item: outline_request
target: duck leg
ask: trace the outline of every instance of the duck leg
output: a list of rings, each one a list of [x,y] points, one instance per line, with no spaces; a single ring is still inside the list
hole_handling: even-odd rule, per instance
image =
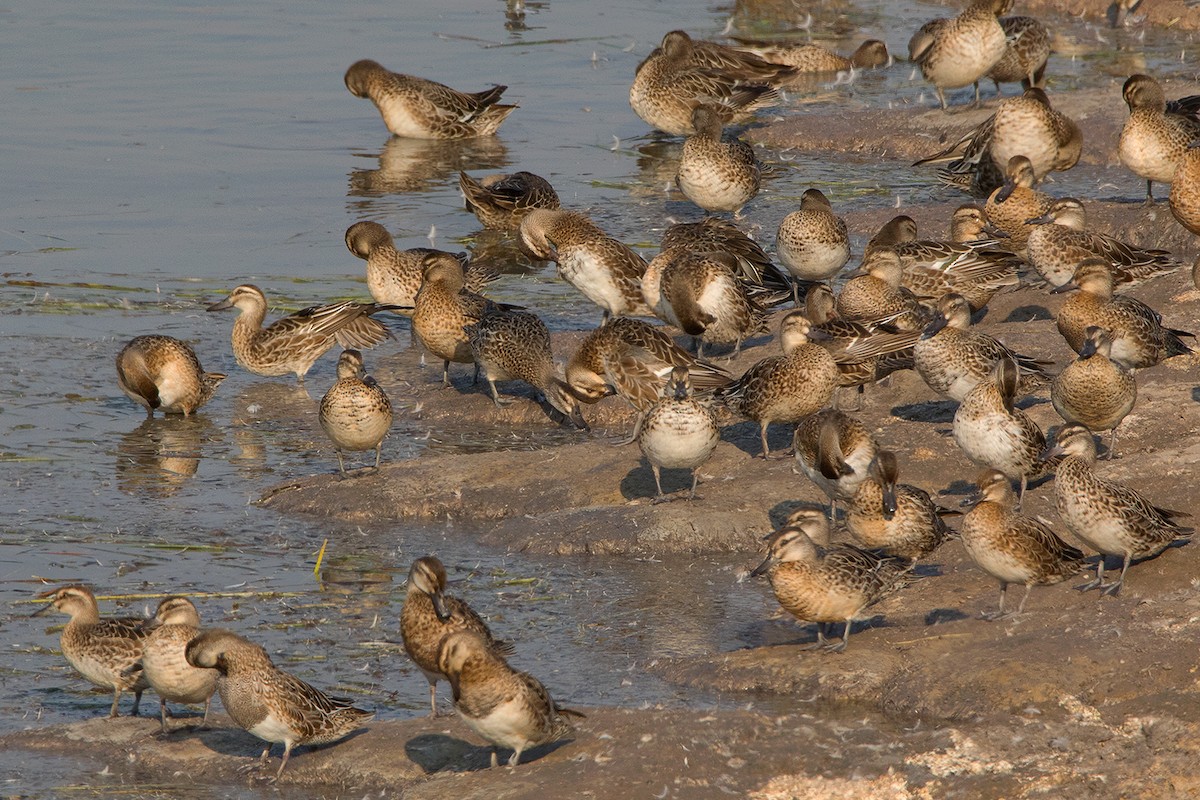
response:
[[[661,485],[660,472],[660,467],[655,464],[651,464],[652,471],[654,476],[657,489],[657,494],[651,504],[657,504],[668,501],[668,499],[663,492]]]
[[[814,643],[800,646],[800,650],[821,650],[825,649],[829,646],[829,642],[825,635],[827,624],[823,622],[817,622],[817,641]]]
[[[1023,611],[1032,589],[1032,584],[1027,584],[1025,593],[1022,598],[1015,615],[1020,615]]]
[[[294,744],[290,741],[284,742],[285,746],[281,764],[275,775],[276,782],[280,777],[289,759],[290,753]]]
[[[1115,446],[1117,439],[1117,428],[1119,425],[1113,427],[1110,432],[1109,444],[1107,453],[1103,457],[1104,459],[1109,460],[1115,459]]]
[[[1096,578],[1083,585],[1076,588],[1080,591],[1087,591],[1099,587],[1104,588],[1103,578],[1105,569],[1105,556],[1101,553],[1097,566]]]
[[[847,647],[852,625],[852,619],[846,619],[843,635],[840,640],[825,647],[825,652],[832,653],[842,653]]]
[[[1127,570],[1131,562],[1131,554],[1126,554],[1123,561],[1122,569],[1118,578],[1116,581],[1100,587],[1102,595],[1115,596],[1118,594],[1123,585],[1124,578]]]
[[[983,619],[993,621],[1001,619],[1009,615],[1005,609],[1008,582],[1000,581],[1000,592],[999,609],[994,612],[985,612],[981,615]]]
[[[501,400],[494,380],[488,377],[488,385],[489,383],[492,398],[496,407],[501,408],[514,402],[514,399]]]
[[[212,700],[211,694],[208,699],[205,701],[204,712],[200,725],[200,729],[207,730],[208,719]]]
[[[616,443],[616,446],[624,446],[635,442],[639,437],[645,417],[645,412],[639,412],[636,418],[634,427],[632,433],[626,438]]]

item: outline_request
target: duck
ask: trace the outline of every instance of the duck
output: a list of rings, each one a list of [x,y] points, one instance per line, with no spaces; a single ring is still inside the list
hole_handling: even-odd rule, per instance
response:
[[[1073,292],[1072,296],[1061,306],[1056,317],[1057,328],[1074,352],[1082,349],[1088,328],[1094,326],[1109,330],[1113,336],[1109,357],[1130,370],[1153,366],[1168,358],[1193,352],[1180,337],[1193,337],[1192,333],[1163,327],[1160,314],[1143,302],[1128,296],[1113,296],[1113,273],[1106,260],[1098,258],[1087,258],[1079,263],[1070,282],[1051,290],[1056,293]]]
[[[728,211],[740,218],[742,208],[758,194],[761,181],[760,165],[752,147],[739,139],[722,139],[722,119],[711,107],[700,105],[692,111],[692,124],[696,132],[685,140],[676,177],[677,186],[687,198],[705,211]]]
[[[1039,182],[1052,171],[1065,171],[1072,168],[1078,161],[1081,153],[1083,137],[1078,124],[1052,107],[1048,95],[1041,88],[1031,87],[1018,97],[1005,100],[998,105],[993,124],[990,154],[997,169],[1004,169],[1014,155],[1023,155],[1030,160],[1036,178]]]
[[[224,373],[208,372],[204,371],[196,354],[190,345],[176,338],[163,335],[140,335],[126,343],[116,357],[117,384],[124,394],[144,408],[148,417],[153,417],[156,410],[160,410],[165,414],[181,414],[186,417],[195,412],[212,398],[221,382],[227,377]]]
[[[969,203],[960,206],[952,213],[949,228],[950,241],[961,244],[969,244],[977,248],[1011,250],[1006,245],[1004,232],[993,225],[985,209],[976,204]]]
[[[952,241],[918,239],[916,222],[906,215],[895,216],[868,242],[867,251],[883,246],[892,248],[899,256],[903,268],[901,284],[924,302],[935,301],[945,294],[956,293],[966,298],[973,311],[981,309],[1001,290],[1019,284],[1017,270],[1022,261],[1014,253],[996,248],[991,239],[969,239],[960,241],[958,237],[982,232],[987,224],[979,208],[972,206],[963,206],[956,210],[951,224]]]
[[[759,422],[763,459],[770,458],[767,432],[770,422],[795,423],[829,404],[840,379],[837,364],[827,350],[809,341],[813,326],[801,311],[791,311],[780,321],[779,336],[783,354],[762,359],[747,369],[741,377],[716,391],[716,395],[731,411]]]
[[[691,223],[675,223],[664,231],[660,246],[660,253],[670,253],[668,260],[686,252],[700,254],[719,252],[731,257],[735,275],[744,287],[747,295],[755,304],[763,308],[772,308],[795,298],[794,286],[787,274],[774,264],[762,247],[733,222],[714,216],[707,216],[700,221]]]
[[[449,680],[437,665],[441,641],[452,632],[467,630],[478,634],[490,648],[502,655],[512,655],[515,651],[513,644],[496,638],[486,623],[465,601],[445,593],[447,585],[447,573],[443,564],[435,555],[419,557],[411,565],[407,579],[407,591],[399,618],[404,650],[429,682],[431,717],[437,717],[436,685],[439,680]]]
[[[226,298],[207,307],[208,313],[236,307],[239,313],[232,330],[232,346],[236,362],[250,373],[268,377],[295,374],[300,384],[316,360],[336,345],[365,349],[373,347],[393,337],[386,325],[372,317],[376,312],[396,310],[393,306],[377,303],[361,303],[350,301],[306,308],[277,320],[262,328],[268,305],[264,293],[256,285],[244,284],[234,289]]]
[[[920,488],[898,482],[899,469],[894,451],[879,449],[868,468],[868,477],[860,483],[846,504],[846,526],[852,537],[864,547],[890,555],[913,560],[925,558],[955,534],[945,523],[928,493]]]
[[[808,288],[805,300],[805,315],[813,325],[813,339],[832,354],[840,372],[839,388],[858,388],[860,392],[866,384],[879,381],[896,371],[913,368],[913,347],[921,331],[898,331],[891,328],[890,322],[855,322],[844,319],[837,313],[835,294],[826,284],[814,284]]]
[[[464,629],[449,633],[439,642],[438,669],[446,676],[452,688],[455,708],[460,718],[477,734],[492,744],[491,767],[498,767],[498,750],[502,747],[513,751],[507,763],[511,770],[519,764],[522,753],[530,747],[564,738],[572,732],[571,718],[585,718],[583,713],[556,704],[543,684],[530,674],[516,670],[477,632]]]
[[[961,403],[971,390],[988,376],[998,362],[1006,358],[1016,363],[1027,387],[1051,378],[1045,370],[1046,362],[1016,353],[997,339],[970,327],[970,306],[961,295],[949,294],[939,299],[934,317],[921,334],[913,348],[914,367],[932,390]]]
[[[1110,437],[1106,457],[1114,458],[1118,427],[1135,405],[1137,397],[1137,384],[1131,370],[1113,359],[1111,353],[1113,338],[1112,332],[1098,326],[1089,326],[1085,332],[1085,339],[1076,359],[1059,373],[1052,382],[1050,398],[1055,409],[1065,422],[1081,424],[1094,432],[1110,431]]]
[[[346,473],[342,450],[359,451],[374,449],[376,453],[375,468],[379,468],[383,441],[393,422],[392,406],[386,393],[371,376],[366,373],[361,351],[347,348],[339,357],[337,368],[337,380],[323,396],[318,409],[318,422],[334,445],[340,472]]]
[[[1200,96],[1191,96],[1168,102],[1161,84],[1154,78],[1145,74],[1134,74],[1127,79],[1122,88],[1122,96],[1128,107],[1129,113],[1118,140],[1118,155],[1122,164],[1136,175],[1146,180],[1146,205],[1153,205],[1153,182],[1172,183],[1178,165],[1191,143],[1200,137]]]
[[[774,85],[784,83],[795,75],[793,70],[765,60],[740,47],[692,37],[683,30],[673,30],[664,35],[660,47],[669,58],[674,60],[677,66],[701,67],[744,82],[766,82]]]
[[[1183,227],[1193,234],[1200,235],[1200,139],[1193,141],[1178,163],[1176,171],[1171,183],[1169,198],[1169,206],[1174,217]]]
[[[1023,253],[1027,247],[1028,240],[1035,227],[1029,220],[1045,215],[1054,204],[1054,197],[1033,187],[1037,182],[1032,163],[1025,155],[1017,155],[1010,158],[1005,168],[1005,177],[1003,185],[997,188],[988,196],[984,209],[989,223],[997,230],[1006,235],[1005,245],[1016,253]]]
[[[659,253],[647,267],[641,283],[642,298],[659,319],[678,328],[695,339],[697,357],[702,355],[703,344],[733,344],[737,355],[743,341],[762,330],[766,321],[766,311],[747,286],[741,275],[742,266],[736,256],[728,252],[695,252],[688,248],[675,247]]]
[[[1070,423],[1059,428],[1051,455],[1060,457],[1054,485],[1057,511],[1072,534],[1101,555],[1097,563],[1096,579],[1078,588],[1084,591],[1099,588],[1103,595],[1117,595],[1122,587],[1131,562],[1157,556],[1176,540],[1189,538],[1193,530],[1181,526],[1176,520],[1191,515],[1155,506],[1135,489],[1097,476],[1093,470],[1096,457],[1096,448],[1092,433],[1082,425]],[[1122,570],[1117,580],[1109,583],[1104,582],[1106,554],[1123,558]]]
[[[366,261],[366,279],[369,292],[377,303],[395,306],[392,312],[411,317],[414,312],[415,300],[423,279],[424,262],[427,257],[436,253],[451,257],[458,261],[464,272],[465,287],[470,291],[478,293],[499,277],[496,272],[477,262],[470,262],[465,253],[454,254],[431,248],[420,247],[403,250],[396,249],[394,239],[384,226],[374,221],[362,220],[351,225],[345,232],[345,240],[348,250],[357,257]]]
[[[1084,553],[1063,541],[1051,528],[1038,520],[1018,514],[1013,508],[1016,502],[1009,479],[1002,471],[989,470],[978,480],[980,499],[963,517],[959,532],[964,549],[977,566],[1000,582],[1000,598],[998,611],[983,614],[983,619],[996,620],[1022,614],[1033,587],[1060,583],[1079,573],[1084,567]],[[1010,611],[1005,609],[1007,589],[1010,584],[1025,585],[1025,592],[1016,610]]]
[[[869,468],[879,449],[875,440],[862,422],[838,409],[827,408],[805,417],[797,424],[793,440],[793,448],[798,467],[830,500],[829,519],[836,518],[837,504],[852,497],[861,483],[867,479]]]
[[[645,260],[630,248],[605,233],[582,213],[562,210],[534,209],[529,212],[521,222],[518,235],[521,249],[534,259],[555,262],[560,276],[603,310],[603,317],[618,316],[654,316],[639,288],[647,266]]]
[[[1050,35],[1045,25],[1035,18],[1027,16],[1009,16],[998,19],[1006,37],[1006,47],[1004,55],[986,74],[993,81],[999,95],[1000,84],[1020,82],[1025,89],[1043,85],[1044,72],[1051,50]]]
[[[969,459],[982,467],[999,471],[1020,484],[1015,507],[1019,510],[1029,480],[1039,478],[1053,470],[1053,464],[1043,458],[1046,442],[1045,436],[1037,424],[1014,404],[1019,373],[1015,360],[1003,355],[993,367],[990,374],[967,393],[959,405],[953,419],[953,435],[956,442]]]
[[[576,398],[566,383],[556,373],[549,331],[544,322],[535,314],[513,309],[495,309],[487,312],[476,322],[465,328],[473,361],[481,368],[488,383],[493,401],[498,408],[513,401],[502,401],[495,385],[497,380],[522,380],[537,389],[548,404],[570,425],[581,430],[587,429]]]
[[[968,191],[985,198],[1004,182],[1004,171],[1013,156],[1022,155],[1028,158],[1033,169],[1035,182],[1041,182],[1051,171],[1067,171],[1077,163],[1082,150],[1083,135],[1077,123],[1052,107],[1050,99],[1044,90],[1032,86],[1021,95],[1002,100],[993,115],[965,134],[954,144],[940,152],[917,161],[913,166],[935,161],[953,159],[939,179],[947,183],[960,186],[965,178]]]
[[[647,411],[637,437],[640,450],[651,467],[657,490],[653,504],[669,501],[662,489],[660,472],[662,468],[692,470],[692,482],[687,500],[695,500],[699,477],[696,470],[711,457],[719,441],[720,431],[716,417],[710,405],[693,397],[687,367],[675,366],[664,392],[664,396]]]
[[[115,718],[119,716],[118,704],[122,693],[128,691],[134,692],[134,702],[130,714],[137,717],[142,693],[149,686],[141,670],[135,669],[142,657],[147,632],[140,618],[117,617],[101,618],[95,596],[90,588],[81,584],[71,584],[41,593],[35,598],[48,603],[32,615],[37,616],[52,608],[70,617],[60,637],[61,652],[74,669],[93,685],[113,690],[113,700],[108,717]]]
[[[260,646],[228,630],[210,629],[202,632],[187,644],[185,651],[186,662],[195,668],[214,669],[218,672],[217,690],[226,711],[236,724],[268,744],[259,761],[265,765],[272,743],[284,744],[283,758],[274,777],[277,781],[284,771],[292,750],[297,746],[327,744],[341,740],[372,719],[375,713],[355,707],[351,701],[331,696],[275,666],[266,651]]]
[[[180,596],[169,596],[160,601],[154,616],[142,624],[148,633],[143,640],[141,659],[130,669],[141,670],[143,680],[159,695],[161,732],[168,733],[168,701],[192,705],[203,704],[204,712],[200,727],[206,726],[218,675],[217,670],[194,667],[186,661],[185,652],[188,643],[200,633],[201,621],[196,607],[190,599]]]
[[[780,223],[776,238],[776,250],[780,262],[794,278],[800,281],[831,281],[848,261],[851,255],[847,226],[844,220],[834,213],[830,201],[819,189],[809,188],[802,195],[800,208],[787,214]],[[798,294],[794,299],[798,303]]]
[[[997,17],[1011,7],[1011,0],[976,0],[955,18],[933,20],[922,26],[909,41],[909,58],[920,67],[924,78],[933,84],[942,110],[948,109],[944,91],[974,84],[975,92],[975,104],[979,105],[979,81],[1004,57],[1006,50],[1006,35]]]
[[[800,620],[817,622],[817,641],[812,647],[831,653],[843,652],[847,648],[853,621],[863,610],[902,589],[914,580],[912,573],[914,562],[906,558],[874,552],[847,544],[830,545],[828,524],[823,513],[813,509],[799,509],[791,514],[783,526],[768,537],[767,557],[749,574],[753,576],[767,575],[777,600],[784,609]],[[828,641],[827,635],[830,625],[844,621],[844,631],[840,640]]]
[[[751,118],[756,110],[774,105],[780,101],[776,85],[794,76],[797,72],[789,67],[769,63],[749,53],[741,53],[733,49],[695,40],[681,29],[666,33],[659,45],[638,65],[629,94],[630,106],[639,117],[655,128],[673,136],[690,136],[696,132],[692,122],[692,113],[697,106],[706,105],[714,109],[724,124],[745,122]]]
[[[1086,214],[1082,203],[1074,198],[1063,198],[1055,201],[1043,215],[1026,220],[1035,228],[1029,235],[1027,242],[1028,260],[1037,272],[1053,287],[1061,286],[1069,281],[1076,267],[1085,259],[1094,257],[1105,260],[1113,272],[1114,283],[1132,286],[1176,270],[1183,265],[1167,251],[1142,249],[1103,234],[1086,230]]]
[[[546,179],[527,171],[520,171],[509,174],[495,174],[476,180],[465,172],[459,171],[459,185],[464,197],[466,209],[474,214],[485,229],[517,233],[521,222],[533,209],[560,210],[560,199],[553,187]]]
[[[663,328],[633,318],[613,317],[584,337],[566,364],[564,378],[572,393],[583,403],[593,404],[614,393],[629,403],[638,413],[633,433],[625,444],[636,440],[646,411],[661,398],[672,369],[681,366],[687,368],[691,384],[698,393],[710,392],[729,383],[732,379],[726,370],[679,347]]]
[[[756,55],[768,62],[791,67],[801,74],[848,72],[852,70],[872,69],[890,64],[892,59],[884,42],[877,39],[869,39],[862,42],[850,56],[843,56],[827,48],[812,43],[759,45],[743,46],[743,49]]]
[[[836,299],[836,310],[839,316],[848,321],[874,325],[886,323],[895,329],[903,331],[917,330],[924,327],[929,314],[910,290],[902,287],[904,267],[897,252],[893,247],[878,246],[865,254],[860,268],[849,274]]]
[[[475,93],[465,93],[428,79],[390,71],[373,60],[359,60],[349,67],[343,79],[347,88],[355,97],[370,99],[379,111],[388,130],[398,137],[435,140],[463,139],[492,135],[518,106],[498,103],[507,86],[500,85]]]
[[[488,311],[515,307],[496,303],[466,288],[465,276],[460,263],[456,258],[441,251],[435,251],[422,257],[422,281],[414,302],[412,325],[413,334],[433,356],[442,360],[444,364],[442,382],[444,386],[451,386],[448,374],[450,362],[476,364],[474,383],[478,380],[479,368],[472,353],[467,328],[480,320]]]

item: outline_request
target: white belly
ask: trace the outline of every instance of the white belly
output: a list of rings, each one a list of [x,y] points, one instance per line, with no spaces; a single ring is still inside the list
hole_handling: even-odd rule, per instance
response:
[[[540,742],[544,734],[536,724],[536,720],[521,703],[514,699],[497,707],[485,717],[477,718],[462,717],[473,730],[487,741],[505,748],[523,750],[528,746]]]
[[[619,315],[625,312],[628,304],[624,293],[613,280],[610,270],[594,254],[582,249],[574,248],[566,251],[560,251],[560,260],[558,266],[560,275],[594,303],[613,314]]]
[[[953,427],[953,433],[956,441],[970,459],[981,466],[1001,471],[1011,478],[1017,478],[1029,470],[1028,458],[1020,438],[1019,426],[1012,418],[999,414],[989,414],[976,417],[968,422],[956,416]]]
[[[283,721],[269,713],[262,721],[247,729],[251,734],[265,741],[273,743],[281,743],[294,742],[299,738],[293,730]]]

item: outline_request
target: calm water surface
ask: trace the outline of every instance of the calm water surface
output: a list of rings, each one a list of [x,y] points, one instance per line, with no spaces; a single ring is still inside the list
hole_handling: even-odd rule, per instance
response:
[[[471,252],[504,272],[493,294],[536,307],[556,329],[594,324],[597,311],[547,269],[530,265],[462,209],[456,174],[529,169],[551,179],[566,205],[587,210],[611,233],[650,252],[667,223],[701,216],[668,187],[679,143],[656,140],[627,106],[627,90],[637,64],[672,27],[715,37],[732,10],[683,0],[528,3],[522,20],[498,0],[407,0],[402,4],[146,4],[99,2],[66,12],[49,4],[19,3],[0,14],[9,66],[0,77],[7,114],[0,154],[4,221],[0,233],[0,484],[6,511],[0,536],[0,612],[6,637],[0,667],[0,732],[103,714],[110,700],[92,691],[59,658],[53,618],[28,619],[27,599],[47,582],[87,581],[117,601],[102,600],[103,612],[148,614],[162,592],[212,593],[198,603],[205,622],[232,627],[265,644],[283,667],[396,718],[426,713],[427,685],[402,655],[396,624],[406,567],[416,556],[437,552],[451,570],[453,589],[490,617],[502,635],[520,636],[517,665],[535,672],[559,697],[581,704],[708,704],[748,700],[686,694],[643,671],[652,660],[787,639],[788,627],[765,619],[776,609],[762,588],[735,584],[744,559],[552,560],[485,550],[453,525],[350,527],[283,518],[252,505],[263,489],[289,477],[334,469],[332,453],[316,426],[314,403],[333,377],[332,357],[309,372],[310,396],[286,380],[266,381],[237,369],[228,344],[231,315],[207,315],[202,308],[241,282],[257,282],[280,312],[343,297],[366,298],[362,263],[345,251],[343,231],[359,218],[382,221],[403,248],[427,244]],[[495,138],[433,144],[390,139],[371,103],[348,95],[340,76],[359,57],[470,90],[505,82],[505,101],[521,105]],[[922,175],[859,160],[763,151],[772,175],[746,215],[765,243],[807,186],[820,185],[840,208],[904,205],[943,197]],[[111,361],[125,340],[151,331],[192,341],[207,368],[230,373],[217,398],[196,419],[148,421],[116,388]],[[1145,42],[1139,34],[1061,22],[1074,56],[1057,56],[1049,69],[1056,90],[1118,83],[1136,69],[1192,74],[1184,37]],[[871,35],[903,54],[909,33],[940,9],[908,2],[873,2],[826,12],[811,27],[844,52]],[[802,113],[811,102],[867,106],[935,102],[907,63],[792,100],[778,114]],[[45,796],[105,783],[88,764],[50,759],[34,774],[19,756],[0,755],[6,793]],[[391,459],[456,445],[399,424],[385,447]],[[735,18],[738,29],[765,36],[790,26],[746,8]],[[1060,181],[1067,188],[1094,192],[1097,177],[1080,168]],[[330,540],[321,579],[313,574],[316,551]]]

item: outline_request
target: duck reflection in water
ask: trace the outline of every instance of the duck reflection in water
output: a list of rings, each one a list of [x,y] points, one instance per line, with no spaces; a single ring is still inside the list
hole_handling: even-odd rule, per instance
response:
[[[115,475],[118,489],[125,494],[149,497],[168,497],[175,494],[198,472],[203,446],[222,440],[222,434],[219,428],[201,414],[188,417],[147,418],[133,430],[121,437],[116,451]]]
[[[355,156],[366,159],[378,157],[378,169],[356,169],[349,174],[348,197],[371,197],[400,192],[425,191],[436,187],[452,179],[460,171],[499,170],[511,164],[507,148],[499,138],[491,136],[452,140],[427,140],[397,137],[393,136],[386,141],[378,155],[366,152],[355,152]]]

